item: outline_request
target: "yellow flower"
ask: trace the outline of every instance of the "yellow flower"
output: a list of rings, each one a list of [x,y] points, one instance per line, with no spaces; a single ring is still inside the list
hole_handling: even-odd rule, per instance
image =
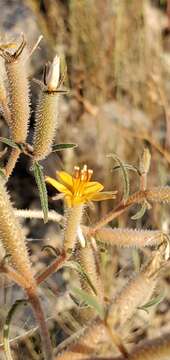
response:
[[[76,205],[84,204],[90,201],[100,201],[115,198],[116,191],[114,192],[101,192],[104,188],[102,184],[98,182],[90,181],[93,173],[93,170],[87,168],[87,165],[83,165],[85,166],[81,169],[77,166],[74,167],[74,171],[73,175],[71,175],[65,171],[61,171],[57,172],[58,179],[62,182],[58,182],[58,181],[50,177],[46,176],[46,182],[50,184],[55,187],[58,191],[62,193],[68,207],[72,207]]]

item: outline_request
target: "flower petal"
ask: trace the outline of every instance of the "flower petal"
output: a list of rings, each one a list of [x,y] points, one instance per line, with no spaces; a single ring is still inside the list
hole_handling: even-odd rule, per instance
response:
[[[52,178],[47,176],[46,178],[45,176],[45,181],[50,184],[60,192],[63,193],[71,195],[71,192],[67,187],[56,180]]]
[[[56,174],[60,181],[61,180],[64,184],[65,186],[66,184],[66,188],[67,187],[71,190],[72,190],[73,184],[73,180],[72,176],[68,173],[64,171],[57,171]]]
[[[91,196],[88,196],[89,200],[96,201],[101,201],[105,200],[114,199],[116,196],[117,191],[112,192],[110,191],[105,191],[107,192],[103,192],[95,194]]]
[[[103,190],[104,186],[101,183],[97,182],[89,182],[85,185],[84,194],[86,195],[99,192]]]

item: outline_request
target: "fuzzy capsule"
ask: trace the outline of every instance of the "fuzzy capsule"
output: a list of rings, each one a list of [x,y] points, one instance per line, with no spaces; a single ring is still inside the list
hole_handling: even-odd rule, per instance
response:
[[[24,276],[28,283],[28,287],[35,287],[35,283],[31,266],[29,259],[28,251],[25,242],[25,236],[23,231],[17,218],[15,217],[14,210],[11,204],[10,199],[4,184],[4,181],[0,177],[0,240],[7,254],[11,255],[10,256],[10,261],[16,270],[23,276]]]
[[[77,232],[80,225],[83,213],[83,210],[84,206],[82,205],[78,205],[67,209],[65,213],[66,217],[65,229],[64,234],[64,242],[63,247],[65,252],[70,252],[74,251],[77,239]]]
[[[131,318],[139,306],[141,306],[148,301],[154,290],[158,279],[158,272],[161,268],[163,261],[164,263],[165,248],[163,244],[156,253],[148,264],[144,266],[142,271],[133,278],[112,301],[112,303],[108,306],[107,319],[108,326],[114,327],[116,325],[123,326],[128,319]],[[110,342],[111,340],[107,328],[100,319],[96,318],[95,320],[92,320],[86,328],[78,333],[75,338],[71,338],[66,341],[65,346],[59,346],[55,359],[56,360],[67,360],[71,359],[73,360],[90,359],[90,355],[94,354],[94,350],[104,342]],[[145,351],[145,357],[129,357],[130,360],[150,360],[150,357],[147,357],[147,353]],[[125,360],[124,358],[120,357],[114,360]],[[152,357],[152,360],[158,360],[158,357]],[[161,360],[166,360],[169,358],[160,357]]]
[[[5,68],[4,60],[1,58],[0,59],[0,104],[1,110],[6,121],[9,126],[10,117],[10,113],[8,105],[7,94],[5,83],[6,79]]]
[[[39,103],[36,111],[35,120],[36,121],[34,138],[33,143],[34,151],[33,155],[35,160],[42,160],[48,156],[52,149],[53,140],[55,136],[57,125],[58,112],[59,100],[59,95],[57,92],[53,92],[43,91],[40,96]]]
[[[150,168],[151,156],[150,152],[148,148],[145,148],[143,152],[142,157],[141,156],[139,167],[141,174],[146,174],[148,173]]]
[[[85,247],[83,249],[82,246],[79,250],[79,259],[81,266],[86,274],[87,274],[96,292],[97,297],[99,302],[103,303],[104,293],[103,285],[102,284],[101,275],[99,272],[98,266],[97,262],[98,262],[96,258],[98,254],[95,254],[95,252],[89,240],[87,243]],[[81,279],[82,287],[87,291],[93,294],[94,296],[94,293],[91,288],[89,284],[87,284],[87,280]]]
[[[77,333],[75,338],[71,339],[71,336],[65,343],[65,347],[61,344],[57,349],[57,353],[55,359],[56,360],[79,360],[86,359],[91,355],[89,354],[94,353],[94,349],[100,344],[104,342],[108,342],[110,338],[107,330],[104,324],[100,319],[97,319],[90,322],[90,325],[82,329]]]
[[[130,353],[128,357],[128,360],[169,360],[170,358],[170,334],[164,334],[163,336],[150,340],[144,342],[139,345],[134,347],[134,348]],[[112,358],[112,360],[126,360],[127,358],[120,356]]]
[[[121,247],[134,247],[141,248],[141,247],[157,245],[162,242],[164,234],[161,231],[157,230],[156,231],[152,230],[123,229],[117,228],[119,229],[113,229],[110,227],[103,227],[96,232],[96,239],[109,245],[115,245]]]
[[[146,190],[146,198],[148,201],[161,203],[169,203],[170,201],[170,186],[166,186],[164,187],[156,187]]]
[[[37,107],[35,118],[35,129],[33,145],[34,147],[34,151],[33,155],[35,160],[42,160],[48,156],[52,149],[52,146],[56,131],[57,125],[58,112],[59,104],[59,92],[58,90],[60,74],[60,58],[56,55],[50,67],[49,74],[46,76],[45,81],[46,88],[41,94],[39,99],[39,103]]]
[[[29,90],[28,74],[27,65],[27,60],[25,52],[25,48],[16,58],[12,56],[5,60],[5,65],[8,79],[9,83],[9,104],[11,115],[9,125],[11,132],[11,136],[13,141],[17,143],[24,143],[26,140],[28,129],[29,124],[30,108],[29,103],[30,105]]]
[[[109,326],[115,329],[117,328],[121,329],[123,327],[127,320],[131,319],[134,314],[138,308],[147,302],[151,297],[154,291],[157,284],[159,272],[162,266],[165,262],[165,246],[166,245],[162,244],[150,261],[145,265],[141,271],[128,282],[128,283],[121,291],[113,300],[108,310],[107,317],[107,322]]]

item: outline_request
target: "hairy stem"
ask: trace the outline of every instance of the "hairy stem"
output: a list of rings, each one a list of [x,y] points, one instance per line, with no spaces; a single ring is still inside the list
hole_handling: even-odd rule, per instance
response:
[[[52,360],[53,358],[53,354],[50,337],[47,325],[41,303],[38,296],[35,291],[33,292],[28,289],[27,292],[28,298],[33,310],[34,314],[35,317],[40,330],[41,336],[43,353],[44,357],[45,360]]]

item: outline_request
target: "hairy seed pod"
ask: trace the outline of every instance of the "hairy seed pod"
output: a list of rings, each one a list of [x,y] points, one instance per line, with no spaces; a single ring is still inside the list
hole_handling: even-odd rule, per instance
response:
[[[100,269],[98,269],[98,262],[96,258],[97,255],[92,247],[92,246],[89,240],[88,240],[86,245],[84,248],[80,247],[79,252],[79,260],[82,268],[89,278],[96,292],[97,297],[99,302],[103,303],[104,294],[104,290],[102,285],[102,281],[100,271]],[[82,278],[81,280],[82,286],[85,290],[93,294],[94,296],[94,293],[92,289],[88,283],[87,284],[87,280]]]
[[[140,273],[133,277],[128,283],[121,291],[113,300],[108,310],[107,321],[110,327],[115,329],[118,328],[120,329],[124,325],[127,320],[131,318],[138,308],[148,301],[152,295],[155,289],[158,279],[158,274],[165,260],[165,246],[166,245],[162,244],[150,261],[144,266]]]
[[[47,77],[46,75],[44,80],[45,84],[45,90],[41,93],[39,101],[37,108],[35,119],[35,125],[34,142],[33,140],[34,146],[34,151],[33,155],[35,160],[42,160],[49,155],[52,149],[52,146],[57,126],[58,111],[59,105],[59,94],[60,90],[58,90],[60,74],[60,58],[57,56],[55,56],[51,65]]]
[[[147,301],[148,301],[154,290],[158,279],[158,272],[161,268],[164,262],[165,248],[164,244],[162,244],[151,260],[143,267],[142,271],[135,276],[116,297],[108,307],[107,316],[107,322],[110,327],[123,326],[126,321],[133,316],[138,307],[143,305]],[[55,356],[55,360],[79,360],[91,358],[90,355],[94,353],[99,345],[104,342],[108,342],[112,341],[107,328],[100,319],[97,318],[90,322],[88,326],[77,333],[75,337],[71,337],[62,344],[58,346]],[[136,357],[130,357],[129,360],[150,360],[149,357],[140,358]],[[152,357],[152,360],[158,360],[159,358]],[[123,356],[116,359],[117,359],[124,360]],[[161,360],[169,359],[159,357]]]
[[[56,354],[55,360],[78,360],[87,359],[89,355],[89,354],[93,353],[99,343],[108,342],[110,338],[107,330],[104,324],[100,319],[96,319],[90,323],[90,325],[82,329],[77,333],[76,334],[75,339],[74,336],[70,338],[63,342],[63,344],[59,345],[57,349]]]
[[[25,236],[23,231],[17,218],[15,217],[14,210],[11,204],[9,196],[7,193],[4,182],[0,177],[0,240],[6,252],[6,254],[10,254],[10,261],[14,267],[20,274],[26,278],[29,286],[35,286],[35,282],[33,278],[33,273],[31,268],[31,264],[29,260],[29,256],[25,242]]]
[[[129,353],[128,358],[128,360],[169,360],[170,356],[170,334],[164,334],[164,335],[158,338],[157,338],[142,342],[142,343],[134,347],[134,349]],[[111,359],[113,360],[126,360],[127,358],[126,358],[122,356],[118,356],[120,357],[115,357]]]
[[[28,76],[27,63],[26,50],[24,49],[25,43],[24,38],[23,41],[19,47],[15,54],[11,55],[5,52],[1,54],[5,59],[5,65],[8,79],[9,83],[9,104],[11,115],[9,123],[9,128],[10,126],[12,140],[17,143],[24,143],[26,140],[28,129],[29,124],[30,108],[29,87]]]
[[[141,174],[146,174],[148,173],[150,168],[151,156],[150,152],[148,148],[145,148],[143,152],[142,156],[140,160],[139,169]]]
[[[67,209],[65,213],[66,217],[65,229],[64,234],[64,245],[63,243],[64,250],[65,252],[74,251],[76,243],[78,227],[80,226],[81,221],[83,213],[83,210],[84,206],[82,205],[78,205]]]
[[[146,197],[148,201],[161,203],[169,203],[170,201],[170,186],[166,186],[164,187],[156,187],[146,190]]]
[[[9,126],[10,118],[10,111],[8,105],[8,101],[7,92],[5,84],[6,79],[5,68],[4,59],[0,58],[0,104],[1,110],[6,121]]]
[[[33,143],[34,150],[33,155],[35,160],[42,160],[48,156],[52,149],[52,145],[54,138],[57,126],[58,109],[59,99],[59,94],[56,92],[52,92],[44,91],[40,96],[39,103],[36,111],[35,120],[35,131]]]
[[[113,229],[110,227],[105,227],[98,230],[95,235],[96,239],[109,245],[117,246],[122,247],[134,247],[141,248],[147,246],[151,246],[160,244],[163,240],[164,235],[161,231],[157,230],[158,231],[147,230],[127,229],[123,229],[117,228],[119,229]]]

